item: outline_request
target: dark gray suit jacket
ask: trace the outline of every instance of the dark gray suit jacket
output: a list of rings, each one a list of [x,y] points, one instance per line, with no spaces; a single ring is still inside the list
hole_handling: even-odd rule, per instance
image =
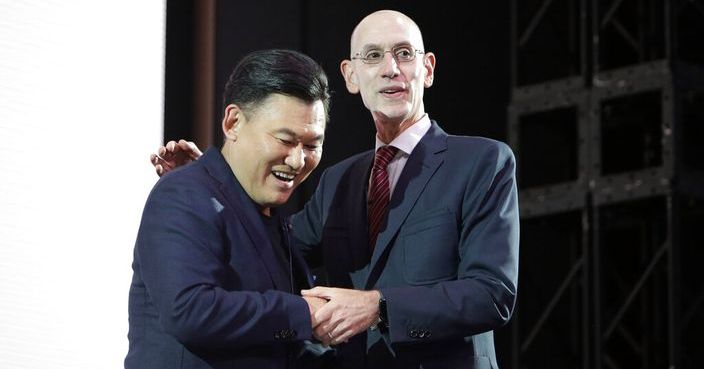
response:
[[[357,337],[338,349],[343,365],[355,368],[497,368],[492,331],[509,321],[516,298],[518,263],[519,221],[514,157],[507,145],[490,139],[447,135],[434,121],[431,127],[410,155],[392,195],[387,223],[380,233],[372,254],[368,248],[366,202],[369,173],[374,154],[370,151],[352,157],[327,169],[323,174],[315,194],[303,210],[292,219],[297,245],[312,266],[323,264],[330,286],[381,290],[387,301],[390,328],[387,332],[372,331]]]

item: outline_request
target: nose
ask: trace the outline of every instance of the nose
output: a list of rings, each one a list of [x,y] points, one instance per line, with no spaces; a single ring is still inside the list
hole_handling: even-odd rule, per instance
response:
[[[301,144],[299,144],[289,150],[288,154],[285,159],[285,164],[292,168],[292,169],[297,171],[303,168],[305,164],[305,152]]]
[[[388,51],[384,53],[382,61],[380,62],[381,68],[382,77],[390,78],[390,79],[395,77],[400,74],[398,62],[394,56],[393,52]],[[387,52],[388,54],[388,59],[387,56]]]

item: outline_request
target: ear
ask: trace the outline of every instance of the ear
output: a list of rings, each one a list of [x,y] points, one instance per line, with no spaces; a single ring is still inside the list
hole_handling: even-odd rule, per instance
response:
[[[225,138],[229,140],[236,141],[238,132],[241,126],[246,119],[243,112],[237,105],[233,104],[229,104],[225,109],[224,116],[222,122],[222,128]]]
[[[428,88],[432,86],[434,78],[434,71],[436,62],[436,58],[432,52],[429,52],[424,55],[424,64],[423,66],[426,71],[426,75],[424,81],[424,88]]]
[[[352,65],[352,61],[346,59],[341,62],[340,69],[346,84],[347,89],[350,93],[355,94],[359,93],[359,88],[356,79],[356,74]]]

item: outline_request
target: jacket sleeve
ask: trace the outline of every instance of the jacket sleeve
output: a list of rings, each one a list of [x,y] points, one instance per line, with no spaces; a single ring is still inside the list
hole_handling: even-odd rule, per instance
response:
[[[155,187],[145,205],[135,250],[135,265],[143,280],[148,296],[158,312],[160,324],[166,332],[184,344],[215,348],[237,348],[242,346],[309,339],[311,335],[311,323],[307,304],[301,297],[275,290],[267,290],[263,292],[238,290],[232,286],[227,287],[229,260],[238,256],[229,254],[230,242],[236,242],[238,236],[244,239],[248,235],[226,235],[221,214],[222,206],[197,183],[177,183],[166,176]],[[250,276],[254,278],[266,278],[269,276]]]
[[[322,266],[323,262],[322,248],[321,246],[324,220],[327,218],[327,211],[324,207],[325,199],[325,190],[324,185],[326,180],[327,170],[322,173],[315,192],[301,211],[291,216],[291,223],[293,230],[293,239],[294,245],[304,258],[311,269]]]
[[[507,145],[499,144],[486,151],[479,164],[479,180],[468,180],[464,190],[458,249],[459,262],[456,280],[444,281],[425,286],[409,286],[382,288],[381,292],[387,300],[387,312],[389,323],[389,335],[391,342],[407,342],[464,337],[496,329],[508,321],[514,308],[517,288],[519,237],[519,219],[514,157]]]

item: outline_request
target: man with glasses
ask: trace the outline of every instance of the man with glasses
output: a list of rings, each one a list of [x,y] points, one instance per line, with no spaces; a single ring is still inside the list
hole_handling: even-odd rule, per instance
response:
[[[303,210],[292,218],[292,228],[300,249],[309,261],[321,260],[330,286],[304,290],[303,295],[325,298],[329,302],[314,314],[318,323],[314,334],[325,343],[336,345],[342,368],[497,368],[492,331],[507,322],[512,314],[517,290],[519,222],[514,156],[506,145],[489,139],[448,135],[425,112],[422,93],[433,84],[436,56],[425,49],[418,25],[402,13],[386,10],[371,13],[356,26],[351,38],[351,57],[340,64],[348,92],[360,95],[365,106],[371,113],[376,129],[376,149],[353,156],[325,170],[315,193]],[[174,144],[170,144],[169,157],[173,155]]]

